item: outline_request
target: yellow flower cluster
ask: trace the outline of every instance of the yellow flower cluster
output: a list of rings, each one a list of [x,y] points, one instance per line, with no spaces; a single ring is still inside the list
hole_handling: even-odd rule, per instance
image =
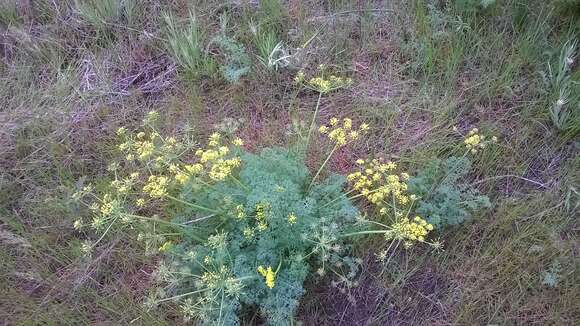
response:
[[[464,142],[466,146],[466,148],[472,152],[473,153],[477,153],[477,149],[480,148],[484,148],[485,146],[486,145],[481,142],[485,139],[485,136],[481,136],[478,134],[478,130],[479,129],[475,128],[470,131],[468,135],[465,139]]]
[[[484,149],[489,142],[485,135],[480,135],[478,128],[473,128],[464,139],[464,143],[467,150],[469,150],[472,154],[476,154],[479,149]],[[496,136],[491,137],[491,142],[497,142],[498,140]]]
[[[121,202],[117,199],[113,197],[110,193],[104,195],[99,203],[96,202],[90,205],[89,208],[94,214],[92,222],[91,227],[95,229],[101,229],[105,224],[108,220],[116,218],[120,215],[122,207]],[[82,225],[82,221],[75,221],[75,228],[80,228]]]
[[[229,282],[240,282],[230,276],[230,271],[227,267],[222,265],[218,270],[214,271],[207,271],[203,273],[200,279],[201,285],[209,289],[216,289],[220,287]],[[205,258],[203,263],[210,264],[211,262],[207,263]],[[205,256],[207,258],[210,256]]]
[[[113,180],[110,185],[113,188],[120,194],[125,194],[130,190],[132,189],[133,185],[139,176],[139,173],[135,172],[128,175],[130,176],[122,180]]]
[[[251,239],[255,236],[255,232],[253,228],[246,227],[243,231],[243,234],[246,239]]]
[[[244,209],[243,205],[237,205],[235,208],[235,216],[238,220],[242,220],[243,219],[246,217],[246,213],[244,210]]]
[[[329,125],[321,125],[318,130],[322,134],[324,134],[338,146],[343,146],[350,141],[354,141],[358,139],[361,133],[366,133],[369,129],[368,124],[364,123],[360,125],[358,129],[354,129],[352,119],[348,118],[344,118],[341,125],[339,118],[332,118],[329,123]]]
[[[233,145],[240,147],[244,145],[244,143],[242,139],[240,138],[235,138],[232,142]]]
[[[173,247],[173,243],[170,241],[165,241],[161,247],[159,247],[159,251],[162,252],[163,252],[167,251]]]
[[[148,159],[153,155],[155,148],[153,142],[147,140],[144,140],[140,141],[136,141],[135,146],[135,151],[138,156],[139,160],[143,161]],[[134,159],[134,155],[130,153],[126,155],[126,159],[130,161]],[[122,143],[121,146],[123,145]]]
[[[276,274],[273,270],[271,266],[268,266],[268,269],[264,268],[264,266],[260,265],[257,269],[258,273],[264,277],[266,286],[270,288],[271,289],[275,286],[275,282]]]
[[[324,94],[346,87],[350,86],[352,83],[352,79],[347,77],[340,77],[333,75],[331,75],[327,78],[324,77],[324,72],[322,71],[321,75],[307,80],[304,71],[300,70],[294,78],[294,84],[300,84],[304,83],[306,87],[320,93]]]
[[[197,163],[195,164],[187,164],[180,168],[175,165],[170,165],[170,171],[175,173],[175,180],[181,184],[185,184],[191,177],[199,175],[204,169],[203,165]]]
[[[296,75],[294,78],[294,83],[297,84],[301,83],[305,80],[305,76],[304,71],[300,70]]]
[[[225,158],[230,152],[229,147],[222,145],[220,133],[214,133],[209,138],[207,149],[199,149],[195,152],[197,157],[198,155],[200,163],[210,172],[208,174],[211,179],[215,181],[221,181],[228,177],[233,171],[233,170],[241,165],[241,160],[239,157]],[[243,141],[240,139],[236,139],[233,143],[237,146],[243,145]]]
[[[148,178],[148,182],[143,188],[144,193],[148,193],[151,198],[159,198],[167,195],[167,188],[169,184],[169,179],[165,176],[160,176],[152,175]]]
[[[289,224],[293,225],[294,224],[297,222],[297,217],[294,212],[293,212],[289,214],[287,218]]]
[[[428,233],[434,229],[433,226],[417,215],[412,221],[405,217],[400,221],[392,225],[392,229],[387,231],[385,234],[385,238],[388,240],[396,240],[394,239],[402,240],[404,244],[407,248],[413,245],[415,241],[423,242]]]
[[[138,132],[134,139],[131,135],[127,135],[126,129],[122,127],[117,130],[117,135],[121,136],[125,138],[125,142],[119,144],[118,148],[126,154],[125,159],[128,161],[132,161],[136,159],[143,161],[153,160],[157,166],[159,166],[168,161],[181,145],[177,141],[173,136],[165,140],[156,132],[152,132],[148,135],[144,132]]]
[[[260,232],[266,230],[267,226],[267,216],[269,212],[271,206],[267,203],[264,204],[260,203],[256,205],[256,214],[257,228]]]
[[[403,172],[399,174],[393,172],[398,166],[390,161],[386,162],[376,159],[366,161],[360,158],[357,162],[360,170],[352,173],[347,176],[347,180],[353,184],[353,188],[358,191],[370,202],[379,207],[383,207],[385,203],[390,195],[394,196],[398,203],[405,205],[409,202],[409,197],[407,194],[407,182],[409,178],[408,174]],[[387,210],[381,210],[382,214]]]
[[[101,205],[98,208],[98,209],[100,213],[103,217],[107,217],[113,214],[119,206],[119,204],[117,200],[112,198],[111,194],[105,194],[102,199]]]
[[[308,85],[313,89],[319,92],[324,94],[342,88],[350,86],[352,83],[352,78],[347,78],[339,77],[332,75],[327,79],[320,77],[316,77],[312,78],[308,81]]]
[[[146,124],[150,124],[148,125],[155,123],[159,118],[159,114],[158,112],[153,110],[148,112],[147,115],[143,121]]]

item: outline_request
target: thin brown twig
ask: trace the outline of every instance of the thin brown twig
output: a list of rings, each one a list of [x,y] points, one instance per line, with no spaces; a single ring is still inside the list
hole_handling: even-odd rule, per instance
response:
[[[544,184],[537,181],[533,180],[520,176],[516,175],[510,175],[512,174],[508,175],[503,175],[499,176],[491,177],[475,182],[471,184],[472,186],[476,185],[492,180],[506,178],[517,178],[528,182],[536,185],[540,187],[545,189],[549,189],[549,187]]]

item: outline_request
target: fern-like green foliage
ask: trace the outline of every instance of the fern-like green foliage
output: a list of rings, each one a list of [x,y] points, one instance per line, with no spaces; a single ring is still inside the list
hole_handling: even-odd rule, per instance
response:
[[[235,83],[239,81],[239,79],[250,71],[251,65],[251,60],[246,51],[244,46],[227,36],[222,34],[215,37],[212,41],[223,51],[225,62],[220,67],[220,71],[225,80],[231,83]]]
[[[185,313],[205,324],[239,325],[238,315],[241,307],[257,307],[270,325],[290,325],[300,298],[304,293],[303,283],[311,271],[323,266],[332,266],[333,270],[354,278],[358,266],[353,259],[344,256],[347,250],[339,236],[339,232],[353,227],[358,211],[343,193],[344,177],[335,175],[307,190],[312,177],[300,157],[285,148],[264,149],[259,155],[243,152],[238,153],[243,161],[237,182],[233,180],[221,182],[209,187],[201,187],[190,184],[184,184],[181,194],[181,199],[207,207],[217,208],[225,213],[207,219],[204,228],[211,235],[205,243],[200,245],[197,237],[188,237],[188,233],[184,232],[182,241],[167,253],[173,275],[185,275],[181,278],[173,278],[175,295],[199,291],[198,295],[187,300],[183,306]],[[258,266],[271,267],[275,274],[275,285],[270,288],[257,271]],[[177,222],[208,214],[193,209],[183,210]],[[202,275],[197,280],[189,275]],[[212,277],[220,284],[212,284]]]
[[[467,157],[451,157],[444,160],[436,159],[432,161],[409,180],[409,192],[417,196],[419,199],[417,203],[417,213],[425,218],[438,229],[447,226],[460,224],[471,216],[471,214],[482,208],[492,207],[488,197],[483,195],[479,195],[478,191],[467,184],[463,184],[461,179],[470,172],[471,163]]]

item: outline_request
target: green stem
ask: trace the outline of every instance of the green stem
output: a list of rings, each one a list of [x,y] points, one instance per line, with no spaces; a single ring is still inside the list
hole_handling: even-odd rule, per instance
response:
[[[328,202],[320,207],[323,208],[324,208],[345,197],[348,199],[353,199],[351,198],[346,197],[353,192],[357,190],[356,189],[352,189],[344,193]],[[353,197],[356,198],[356,197],[357,196]]]
[[[194,204],[177,198],[170,195],[166,195],[166,197],[175,201],[186,205],[194,208],[209,212],[214,213],[219,213],[219,211],[214,209],[212,209]]]
[[[252,190],[248,187],[249,186],[244,185],[241,181],[232,175],[230,175],[230,179],[231,178],[241,187],[245,190],[249,192],[250,191]]]
[[[328,162],[336,150],[337,150],[339,146],[337,143],[329,154],[326,159],[320,167],[315,175],[312,180],[308,188],[308,191],[311,191],[310,190],[317,178],[320,174],[322,170]]]
[[[312,118],[312,119],[308,133],[308,134],[305,147],[305,152],[307,151],[313,130],[315,125],[316,119],[319,109],[322,96],[322,93],[319,92],[319,96],[317,102],[314,114]]]
[[[365,222],[375,224],[388,229],[390,229],[392,228],[388,226],[379,222],[369,220],[365,220]]]
[[[205,291],[209,290],[209,288],[204,288],[206,289],[203,289],[186,293],[185,293],[171,297],[156,301],[156,303],[159,303],[172,300],[191,295]]]
[[[91,247],[94,248],[105,236],[108,233],[112,226],[116,221],[118,217],[119,216],[115,217],[101,236]]]
[[[121,215],[134,218],[162,224],[170,225],[174,226],[185,227],[181,224],[154,218],[137,215],[124,213]]]
[[[376,189],[370,191],[366,194],[364,194],[360,193],[351,197],[348,197],[349,200],[352,200],[361,197],[366,196],[368,195],[379,191],[383,189],[380,188],[376,188]]]
[[[387,232],[384,230],[370,230],[368,231],[362,231],[350,233],[344,234],[339,237],[346,237],[358,235],[373,234],[383,234]]]

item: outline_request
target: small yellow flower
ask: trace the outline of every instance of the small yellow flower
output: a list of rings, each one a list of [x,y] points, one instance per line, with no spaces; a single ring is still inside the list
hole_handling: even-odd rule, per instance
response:
[[[159,113],[156,111],[153,110],[148,112],[147,117],[148,122],[155,122],[159,117]]]
[[[293,225],[294,224],[297,222],[297,217],[293,212],[289,214],[287,219],[289,224]]]
[[[85,254],[90,254],[92,250],[92,246],[93,247],[90,241],[87,240],[81,244],[81,251]]]
[[[237,205],[235,209],[235,217],[239,220],[243,219],[247,216],[246,215],[243,205],[239,204],[241,205]]]
[[[251,239],[253,238],[255,234],[254,229],[246,227],[243,231],[243,234],[246,239]]]
[[[268,269],[264,268],[264,266],[260,265],[257,269],[258,273],[264,277],[266,286],[270,288],[271,289],[275,286],[275,282],[276,274],[273,270],[271,266],[268,266]]]
[[[336,126],[338,123],[340,121],[336,118],[334,117],[330,119],[330,125],[332,126]]]
[[[243,146],[244,144],[243,140],[241,138],[237,138],[233,140],[232,144],[239,147]]]
[[[343,121],[343,127],[348,130],[350,130],[352,127],[352,119],[348,118],[345,118]]]
[[[167,193],[167,188],[169,181],[167,177],[163,176],[157,176],[153,175],[149,177],[148,182],[143,188],[143,191],[149,194],[153,198],[159,198],[165,196]]]
[[[212,147],[216,147],[220,145],[220,143],[221,135],[218,133],[214,133],[210,135],[209,139],[208,146]]]
[[[145,204],[145,199],[141,198],[139,198],[138,200],[137,198],[136,205],[138,207],[143,207]]]
[[[199,174],[202,170],[203,172],[203,165],[196,163],[197,164],[190,165],[186,165],[185,167],[186,171],[194,175]]]
[[[126,129],[125,127],[121,127],[117,129],[116,133],[118,136],[122,136],[126,134]]]
[[[350,132],[349,135],[352,140],[357,140],[359,137],[359,132],[354,130]]]
[[[159,249],[160,252],[164,252],[170,249],[173,245],[171,241],[166,241]]]
[[[305,77],[305,75],[303,71],[301,69],[296,75],[294,78],[294,83],[298,84],[304,81]]]
[[[329,129],[328,127],[323,125],[324,126],[320,126],[319,128],[319,132],[323,134],[326,134],[327,133]]]
[[[416,215],[411,222],[408,218],[403,218],[398,222],[393,224],[391,229],[385,233],[385,239],[390,240],[398,239],[403,241],[406,248],[412,247],[415,241],[424,242],[427,234],[432,230],[433,230],[433,226],[420,217]]]

